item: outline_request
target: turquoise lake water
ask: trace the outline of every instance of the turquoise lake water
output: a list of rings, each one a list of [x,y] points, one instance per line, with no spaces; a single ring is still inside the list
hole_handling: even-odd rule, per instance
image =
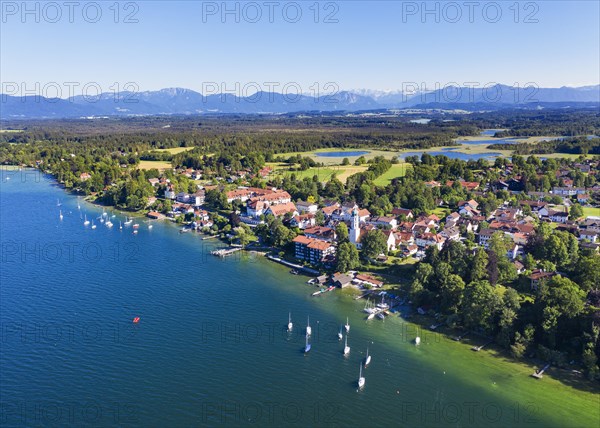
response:
[[[365,322],[363,303],[355,301],[350,293],[337,290],[317,298],[309,296],[315,289],[305,284],[306,277],[289,275],[289,269],[248,253],[220,260],[208,253],[223,244],[202,240],[200,234],[179,234],[176,226],[166,222],[149,223],[138,217],[139,233],[134,235],[132,225],[119,230],[120,214],[111,219],[115,225],[111,230],[98,221],[102,209],[79,201],[35,171],[3,171],[0,185],[1,217],[0,321],[2,328],[0,363],[2,426],[121,426],[125,427],[250,426],[499,426],[589,426],[599,412],[592,406],[596,397],[545,379],[538,383],[527,376],[530,370],[481,353],[432,332],[421,331],[398,316]],[[349,334],[350,356],[345,358],[336,332],[348,315],[352,327]],[[365,371],[366,387],[357,392],[358,367],[368,347],[374,361]],[[307,315],[313,328],[312,351],[306,357],[302,353]],[[290,335],[285,330],[290,310],[295,327]],[[83,214],[96,223],[96,230],[83,226]],[[423,338],[419,348],[412,343],[417,334]]]

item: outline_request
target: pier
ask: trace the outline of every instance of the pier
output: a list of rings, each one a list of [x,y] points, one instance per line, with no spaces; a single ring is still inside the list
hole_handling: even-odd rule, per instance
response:
[[[491,340],[480,346],[472,347],[471,350],[477,352],[483,349],[484,347],[493,342],[493,340]]]
[[[265,256],[270,260],[274,261],[289,267],[295,269],[300,272],[309,274],[310,275],[320,275],[320,272],[316,270],[296,264],[289,262],[278,257],[277,257],[270,255]]]
[[[543,375],[543,374],[550,366],[550,364],[546,364],[540,371],[536,370],[531,376],[537,379],[542,379]]]
[[[239,247],[235,247],[237,248],[231,248],[225,249],[215,250],[211,252],[212,255],[220,257],[225,257],[243,249]]]

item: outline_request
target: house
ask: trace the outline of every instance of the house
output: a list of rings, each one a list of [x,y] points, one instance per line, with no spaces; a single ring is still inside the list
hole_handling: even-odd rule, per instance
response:
[[[148,217],[152,219],[159,219],[164,217],[163,215],[158,212],[154,211],[151,211],[147,213],[147,217]]]
[[[472,191],[478,188],[480,183],[476,182],[467,182],[463,180],[459,180],[459,184],[465,189],[468,191]],[[451,187],[454,183],[454,181],[447,181],[446,184],[447,187]]]
[[[548,213],[548,217],[552,222],[559,223],[566,223],[568,219],[568,213],[564,211],[556,211],[552,210]]]
[[[414,218],[414,216],[412,212],[413,211],[409,209],[399,208],[393,208],[392,212],[392,216],[393,215],[397,217],[403,217],[406,219],[410,219]]]
[[[525,271],[525,267],[524,266],[520,261],[516,260],[514,262],[513,260],[513,265],[514,265],[518,275],[524,272]]]
[[[354,282],[360,284],[370,285],[370,286],[379,288],[383,286],[383,281],[378,280],[373,277],[373,276],[366,274],[357,274],[355,277]]]
[[[293,217],[299,214],[294,203],[292,201],[287,203],[279,204],[275,205],[271,205],[265,212],[265,214],[271,214],[276,217],[279,217],[289,213],[291,213]]]
[[[579,194],[577,195],[577,199],[578,203],[583,204],[584,204],[588,202],[590,198],[589,195],[584,193],[585,194]]]
[[[385,238],[386,236],[386,243],[388,252],[390,251],[394,251],[396,248],[396,240],[394,232],[391,230],[385,230],[383,231]]]
[[[417,253],[418,251],[418,246],[414,244],[412,244],[405,247],[402,253],[405,257],[409,257]]]
[[[479,205],[475,200],[472,199],[468,201],[460,201],[458,204],[458,209],[466,207],[464,206],[469,206],[474,209],[477,209]]]
[[[416,244],[418,247],[423,249],[432,246],[436,246],[440,250],[441,250],[446,239],[439,234],[429,233],[425,233],[416,237]]]
[[[156,187],[159,183],[159,179],[157,178],[152,178],[148,179],[149,183],[154,187]]]
[[[459,241],[460,239],[460,231],[458,228],[454,227],[446,227],[446,228],[442,230],[441,235],[448,240],[455,241]]]
[[[175,198],[177,202],[184,203],[188,203],[190,198],[189,194],[188,194],[184,192],[179,192],[181,193],[177,193]]]
[[[531,289],[535,291],[538,290],[540,284],[550,278],[557,274],[554,272],[546,272],[540,269],[535,269],[529,277]]]
[[[547,202],[539,201],[522,200],[518,203],[523,207],[524,206],[528,206],[530,207],[532,212],[536,213],[541,209],[545,207],[545,206],[549,204]]]
[[[205,200],[205,192],[203,189],[199,189],[194,193],[190,195],[189,196],[189,201],[192,205],[196,206],[200,206],[204,204]]]
[[[392,229],[396,229],[398,225],[396,218],[392,217],[381,216],[379,217],[371,217],[366,220],[367,224],[372,224],[380,228],[382,227]]]
[[[581,240],[585,240],[594,243],[597,241],[598,237],[598,232],[590,230],[581,230],[579,233],[579,239]]]
[[[255,201],[249,201],[249,202],[246,208],[247,214],[248,216],[253,218],[257,218],[264,214],[267,208],[268,208],[268,204],[262,201],[257,200]]]
[[[469,205],[465,205],[459,210],[459,214],[466,217],[471,217],[478,216],[482,213],[480,211],[474,208]]]
[[[169,185],[165,190],[165,199],[170,199],[174,200],[176,196],[175,193],[174,187],[171,185]]]
[[[302,230],[311,227],[315,226],[316,222],[315,215],[313,214],[302,214],[293,217],[290,222],[291,227],[297,227]]]
[[[452,213],[446,217],[446,226],[455,226],[460,218],[460,214],[456,212],[454,212]]]
[[[324,263],[324,262],[335,254],[335,247],[330,243],[326,241],[310,238],[299,234],[293,241],[295,246],[295,255],[296,259],[303,260],[311,264],[316,265]]]
[[[344,288],[350,285],[351,285],[352,282],[354,278],[352,276],[337,272],[339,273],[335,273],[332,277],[332,281],[335,286],[340,288]]]
[[[305,236],[312,238],[317,239],[328,241],[332,241],[336,239],[336,234],[334,229],[328,227],[320,226],[315,226],[310,228],[305,229],[304,232]]]
[[[81,181],[85,181],[91,178],[91,175],[89,173],[85,172],[83,173],[81,173],[79,178],[80,178]]]
[[[489,241],[494,233],[496,232],[495,230],[487,228],[488,229],[482,229],[479,233],[479,243],[483,248],[488,249],[489,245]]]
[[[318,209],[318,205],[315,203],[303,201],[299,201],[295,204],[297,208],[300,213],[305,213],[316,214],[316,213]]]

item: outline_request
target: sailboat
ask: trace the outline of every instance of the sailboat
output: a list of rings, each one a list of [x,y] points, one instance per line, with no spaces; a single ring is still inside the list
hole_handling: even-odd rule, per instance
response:
[[[124,225],[128,225],[132,223],[132,219],[129,219],[126,215],[126,222],[125,220]]]
[[[59,208],[62,204],[58,198],[57,201],[57,205]]]
[[[306,355],[311,349],[311,345],[308,340],[308,336],[306,336],[306,340],[304,352]]]
[[[309,317],[308,315],[308,319],[306,331],[306,335],[307,337],[311,335],[312,331],[310,324]]]
[[[347,343],[347,336],[346,334],[345,341],[345,346],[343,352],[344,357],[350,353],[350,348]]]
[[[361,362],[360,367],[358,383],[358,387],[360,388],[364,387],[365,383],[365,379],[362,374],[362,364]]]
[[[86,226],[90,224],[90,222],[91,221],[87,220],[87,215],[84,215],[84,226]]]
[[[291,311],[289,314],[287,329],[288,332],[291,332],[293,327],[293,324],[291,320]]]
[[[369,354],[368,349],[367,347],[367,351],[364,366],[365,364],[365,367],[369,365],[371,361],[371,356]]]
[[[347,333],[350,331],[350,327],[348,318],[347,316],[347,321],[345,325],[345,329]]]
[[[93,223],[93,219],[91,223],[91,228],[94,229],[96,229],[97,226]]]
[[[343,329],[343,325],[340,326],[340,331],[338,333],[338,339],[341,341],[343,337],[343,332],[342,334]]]
[[[373,312],[369,314],[367,318],[367,320],[372,320],[375,316],[375,312]]]
[[[81,208],[79,201],[79,197],[77,198],[78,202],[77,207],[79,211]]]
[[[61,210],[59,210],[59,219],[62,220],[63,220],[63,215]]]
[[[415,345],[419,346],[418,345],[420,344],[420,340],[421,341],[419,336],[418,335],[415,339]]]
[[[107,218],[105,225],[110,228],[113,227],[113,223],[109,220]]]

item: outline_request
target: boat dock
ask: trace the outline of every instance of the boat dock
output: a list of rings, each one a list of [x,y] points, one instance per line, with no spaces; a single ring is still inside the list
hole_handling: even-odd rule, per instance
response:
[[[270,255],[265,256],[270,260],[271,260],[289,267],[295,269],[299,272],[306,273],[310,275],[320,275],[320,272],[316,270],[296,264],[289,262],[278,257],[277,257]]]
[[[480,346],[476,346],[471,348],[471,350],[477,352],[483,349],[484,347],[493,342],[493,340],[491,340]]]
[[[531,376],[537,379],[542,379],[543,375],[543,374],[550,366],[550,364],[546,364],[540,371],[536,370]]]
[[[211,252],[212,255],[220,257],[225,257],[234,253],[242,250],[242,248],[237,247],[235,248],[231,248],[225,249],[215,250]]]

